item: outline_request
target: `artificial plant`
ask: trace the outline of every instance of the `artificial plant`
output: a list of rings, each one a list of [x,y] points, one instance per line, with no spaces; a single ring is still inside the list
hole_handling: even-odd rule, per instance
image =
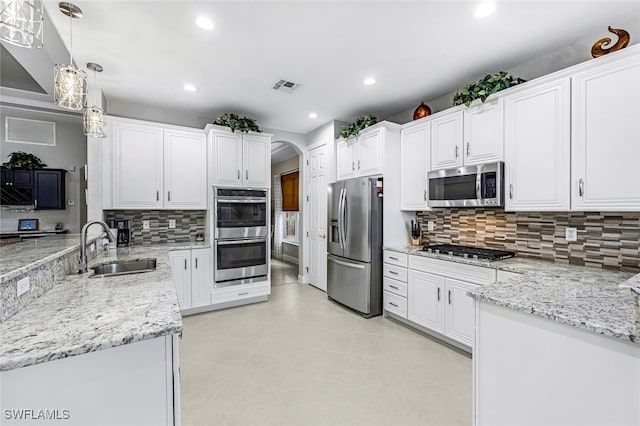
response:
[[[240,117],[236,114],[230,113],[225,113],[216,119],[212,124],[219,125],[229,127],[233,133],[236,131],[247,133],[251,131],[257,132],[261,132],[261,131],[256,123],[253,119],[246,117]]]
[[[508,74],[507,72],[502,71],[493,75],[488,75],[476,82],[460,88],[453,96],[453,106],[465,104],[468,108],[475,99],[479,99],[484,103],[487,98],[492,94],[508,88],[525,82],[526,80]]]
[[[44,163],[35,155],[19,151],[9,154],[10,160],[2,164],[2,166],[8,169],[26,169],[30,170],[48,166]]]
[[[368,115],[357,118],[352,124],[345,128],[341,131],[340,136],[345,139],[358,135],[360,131],[364,129],[377,123],[377,117],[371,115]]]

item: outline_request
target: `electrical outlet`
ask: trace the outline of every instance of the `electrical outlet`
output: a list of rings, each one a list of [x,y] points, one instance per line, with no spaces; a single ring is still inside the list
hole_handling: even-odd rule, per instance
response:
[[[143,230],[149,230],[150,228],[150,221],[148,220],[143,220],[142,223]]]
[[[566,227],[568,228],[565,228],[565,239],[569,242],[573,242],[577,241],[577,228],[570,227]]]
[[[168,224],[169,229],[175,229],[176,225],[176,223],[175,219],[169,219]]]
[[[428,221],[427,226],[428,231],[434,231],[435,229],[435,225],[434,221]]]
[[[26,277],[22,279],[17,281],[17,297],[19,297],[24,294],[30,291],[30,277]]]

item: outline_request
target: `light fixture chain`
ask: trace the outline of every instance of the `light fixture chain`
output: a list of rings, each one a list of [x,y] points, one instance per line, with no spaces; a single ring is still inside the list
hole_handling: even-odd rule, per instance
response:
[[[70,14],[70,61],[69,65],[73,66],[73,18],[73,14]]]

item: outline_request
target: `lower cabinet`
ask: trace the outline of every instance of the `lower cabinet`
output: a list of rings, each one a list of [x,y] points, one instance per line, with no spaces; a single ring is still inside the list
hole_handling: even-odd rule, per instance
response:
[[[442,277],[426,273],[410,270],[408,276],[408,315],[407,319],[432,330],[440,333],[444,333],[444,314],[441,299],[445,284],[445,279]]]
[[[211,251],[208,247],[207,249],[190,249],[169,251],[169,256],[172,273],[181,311],[208,305],[211,303],[210,297],[211,285],[210,273]]]

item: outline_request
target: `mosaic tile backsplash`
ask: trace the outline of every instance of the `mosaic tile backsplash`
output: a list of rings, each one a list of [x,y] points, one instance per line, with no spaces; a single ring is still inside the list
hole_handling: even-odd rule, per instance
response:
[[[416,216],[421,225],[424,242],[430,244],[446,243],[512,250],[517,252],[519,256],[537,258],[561,263],[621,270],[631,272],[640,272],[640,212],[625,212],[619,213],[599,212],[506,212],[501,209],[445,209],[434,211],[417,212]],[[565,239],[565,227],[577,227],[577,242],[567,242]],[[435,222],[435,231],[429,232],[426,223],[431,220]]]
[[[134,245],[143,245],[171,243],[178,243],[190,240],[195,240],[196,233],[200,232],[205,233],[206,219],[206,210],[105,210],[104,215],[105,221],[114,220],[133,220],[134,234]],[[143,231],[143,220],[150,220],[150,229]],[[176,227],[173,229],[169,229],[169,220],[173,218],[176,222]]]

